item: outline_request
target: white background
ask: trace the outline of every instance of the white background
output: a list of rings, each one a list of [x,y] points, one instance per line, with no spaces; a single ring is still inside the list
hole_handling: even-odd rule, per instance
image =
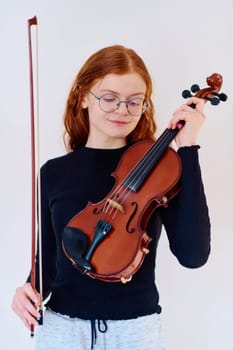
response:
[[[233,88],[233,20],[233,0],[209,0],[201,1],[169,0],[117,1],[49,0],[32,1],[0,0],[0,121],[0,152],[1,156],[0,189],[1,240],[0,251],[0,349],[33,349],[34,345],[22,323],[13,313],[10,307],[15,288],[24,282],[30,266],[30,124],[29,102],[27,18],[37,15],[39,26],[39,58],[41,141],[41,163],[65,152],[62,140],[62,116],[69,89],[77,71],[88,56],[98,49],[111,44],[122,44],[133,48],[142,56],[150,71],[154,82],[154,98],[159,129],[158,134],[162,132],[175,109],[183,102],[181,91],[195,83],[205,88],[205,79],[210,73],[219,72],[224,76],[223,91],[229,95],[228,101],[216,107],[206,105],[206,121],[199,139],[201,146],[200,157],[212,224],[212,253],[205,267],[195,270],[182,268],[169,251],[165,233],[161,239],[157,264],[157,281],[160,291],[168,350],[233,350],[233,286],[232,259],[233,241],[232,218],[233,140],[232,136],[233,122],[232,94]]]

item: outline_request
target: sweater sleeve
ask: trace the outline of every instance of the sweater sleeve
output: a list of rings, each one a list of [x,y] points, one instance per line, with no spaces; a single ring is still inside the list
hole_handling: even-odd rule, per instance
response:
[[[198,150],[199,146],[193,146],[189,147],[183,147],[178,150],[178,154],[180,155],[182,164],[182,173],[181,178],[180,191],[177,196],[172,199],[167,208],[161,208],[160,210],[162,221],[167,233],[170,248],[173,253],[181,264],[186,267],[192,268],[196,268],[204,265],[208,258],[210,251],[210,222],[208,208],[205,195],[204,190],[198,156]]]
[[[42,253],[41,251],[42,259],[42,279],[43,289],[42,293],[43,295],[43,299],[47,298],[51,290],[51,286],[54,279],[56,275],[56,242],[51,220],[51,215],[49,205],[48,196],[48,192],[46,174],[46,163],[41,169],[41,223],[42,245]],[[39,285],[40,287],[39,278],[39,261],[38,244],[37,244],[36,267],[36,288],[39,292]],[[26,280],[30,282],[30,274],[28,280]]]

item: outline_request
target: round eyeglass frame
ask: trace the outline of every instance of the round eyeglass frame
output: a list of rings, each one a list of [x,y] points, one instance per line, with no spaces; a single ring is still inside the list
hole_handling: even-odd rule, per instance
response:
[[[150,106],[148,102],[140,98],[134,98],[124,101],[125,100],[120,100],[119,97],[113,94],[107,93],[101,96],[98,96],[96,95],[91,91],[88,92],[99,101],[99,106],[101,110],[107,113],[111,113],[114,112],[119,109],[121,104],[124,103],[126,104],[126,107],[129,114],[136,117],[142,115]],[[108,96],[106,95],[111,95],[115,97],[118,101],[115,108],[109,111],[104,109],[103,108],[101,105],[101,100],[104,96]],[[128,104],[132,101],[137,99],[138,100],[143,100],[142,109],[141,113],[137,114],[132,114],[129,109],[128,106]]]

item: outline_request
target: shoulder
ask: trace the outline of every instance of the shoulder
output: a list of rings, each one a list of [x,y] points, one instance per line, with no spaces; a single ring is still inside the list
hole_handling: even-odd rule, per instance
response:
[[[73,165],[76,159],[78,159],[77,151],[73,151],[64,155],[47,160],[43,165],[42,164],[41,171],[42,173],[47,172],[59,171],[64,170],[68,167],[69,168]]]
[[[80,164],[78,154],[77,156],[77,151],[75,151],[64,155],[47,160],[42,166],[40,171],[42,184],[47,186],[51,186],[53,187],[62,182],[66,179],[70,178],[71,174],[73,174],[76,169],[80,168]]]
[[[49,195],[53,194],[62,189],[66,186],[73,182],[77,174],[81,167],[81,162],[76,150],[67,154],[47,160],[42,166],[40,170],[41,186],[42,190],[46,191]]]

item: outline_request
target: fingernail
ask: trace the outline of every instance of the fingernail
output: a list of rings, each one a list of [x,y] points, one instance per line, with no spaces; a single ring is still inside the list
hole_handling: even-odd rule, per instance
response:
[[[179,129],[180,129],[184,126],[180,123],[177,123],[176,127]]]

